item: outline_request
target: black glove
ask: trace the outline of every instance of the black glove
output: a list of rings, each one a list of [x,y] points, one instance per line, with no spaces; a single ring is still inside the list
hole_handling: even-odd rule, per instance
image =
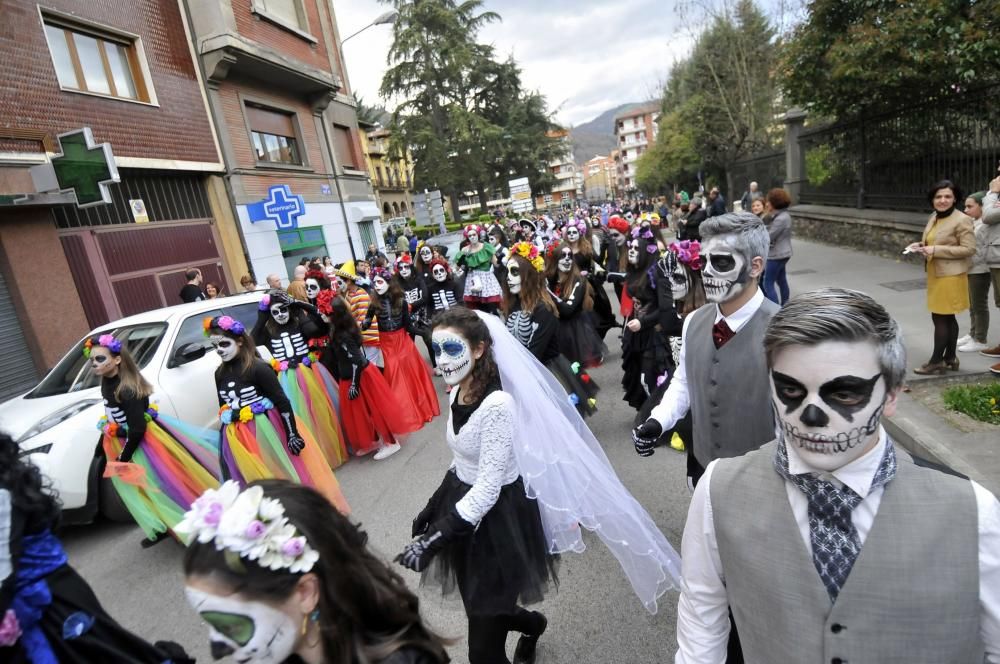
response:
[[[607,281],[613,284],[620,284],[625,282],[626,273],[622,272],[607,272]]]
[[[654,445],[657,439],[662,435],[663,431],[661,424],[655,419],[650,418],[645,422],[632,430],[632,436],[636,451],[641,456],[645,457],[652,456],[654,452]]]
[[[312,304],[310,302],[298,300],[294,300],[289,304],[290,308],[298,308],[304,310],[310,314],[314,314],[318,315],[318,311],[316,307]]]
[[[290,413],[280,413],[286,429],[287,443],[287,448],[291,454],[298,456],[306,446],[306,444],[302,437],[298,434],[294,421],[294,415]]]
[[[372,324],[372,319],[370,318],[366,318],[362,323],[360,327],[362,331],[366,331],[369,330]]]
[[[427,568],[434,556],[438,553],[452,540],[473,530],[474,526],[463,519],[453,508],[446,516],[433,524],[420,536],[407,545],[394,561],[413,571],[420,572]]]
[[[360,388],[356,382],[352,382],[349,387],[347,395],[348,395],[348,399],[352,401],[356,399],[360,396]]]

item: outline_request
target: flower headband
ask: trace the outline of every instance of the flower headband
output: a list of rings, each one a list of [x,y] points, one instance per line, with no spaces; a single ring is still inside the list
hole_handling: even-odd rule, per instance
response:
[[[332,306],[334,298],[338,296],[331,290],[322,290],[317,296],[316,307],[320,314],[324,314],[328,316],[332,314]]]
[[[413,260],[408,254],[404,254],[395,261],[394,266],[395,271],[399,272],[401,267],[404,265],[410,265],[412,268]]]
[[[245,331],[245,327],[242,322],[227,315],[223,315],[214,318],[206,317],[203,321],[203,332],[206,337],[211,336],[211,328],[217,328],[230,333],[235,336],[242,336]]]
[[[89,359],[92,351],[93,347],[98,346],[107,348],[113,355],[120,355],[122,348],[122,342],[110,334],[103,334],[98,337],[90,337],[84,342],[83,353],[84,357]]]
[[[482,231],[482,227],[476,224],[471,224],[466,226],[463,233],[464,238],[468,239],[473,234],[477,239]]]
[[[320,556],[289,521],[281,502],[264,496],[261,486],[252,486],[241,492],[239,486],[235,481],[230,480],[223,483],[217,490],[209,489],[197,499],[174,530],[188,541],[189,545],[194,541],[204,544],[214,541],[217,550],[234,552],[242,558],[255,561],[262,567],[275,571],[285,569],[293,573],[305,573],[311,571]]]
[[[380,267],[371,270],[369,277],[373,282],[376,277],[381,278],[387,282],[391,281],[392,277],[391,273],[387,269]]]
[[[680,263],[685,264],[693,270],[700,270],[703,266],[702,260],[700,255],[701,245],[697,240],[693,241],[683,240],[684,241],[671,243],[668,248],[670,252],[674,253],[677,257]]]
[[[544,261],[536,246],[527,242],[519,242],[511,247],[511,252],[522,257],[529,262],[536,271],[541,272],[544,270]]]
[[[545,248],[545,253],[546,259],[554,259],[558,250],[559,250],[562,243],[561,239],[554,239],[548,243]]]

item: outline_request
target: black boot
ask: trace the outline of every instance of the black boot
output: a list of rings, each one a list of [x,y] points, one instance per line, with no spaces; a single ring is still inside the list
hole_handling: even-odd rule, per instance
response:
[[[535,663],[536,647],[537,643],[540,637],[544,632],[547,626],[547,620],[544,615],[539,612],[532,612],[539,618],[540,627],[534,634],[523,634],[518,641],[514,653],[513,664],[531,664]]]

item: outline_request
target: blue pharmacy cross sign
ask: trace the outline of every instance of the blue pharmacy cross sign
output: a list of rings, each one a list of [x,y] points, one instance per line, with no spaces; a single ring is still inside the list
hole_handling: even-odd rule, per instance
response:
[[[273,221],[278,229],[295,229],[298,225],[298,219],[305,211],[305,206],[302,196],[293,195],[288,185],[274,185],[269,188],[267,199],[247,206],[248,215],[251,222],[266,221]]]

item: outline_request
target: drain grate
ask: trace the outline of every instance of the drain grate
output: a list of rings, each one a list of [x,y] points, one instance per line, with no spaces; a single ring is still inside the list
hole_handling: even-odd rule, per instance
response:
[[[790,276],[813,274],[817,273],[817,271],[812,269],[802,269],[798,270],[787,271],[786,274]]]
[[[911,291],[922,290],[926,288],[926,279],[916,279],[910,280],[878,284],[885,288],[899,292],[907,292]]]

